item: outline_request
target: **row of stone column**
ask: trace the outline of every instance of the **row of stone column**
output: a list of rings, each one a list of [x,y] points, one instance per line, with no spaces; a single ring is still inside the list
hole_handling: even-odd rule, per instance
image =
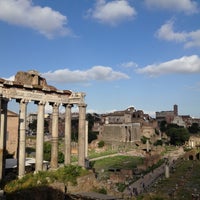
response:
[[[26,125],[27,105],[27,101],[23,99],[18,100],[20,109],[19,110],[19,130],[18,153],[18,176],[21,177],[25,174],[25,163],[26,155],[25,151],[26,147]],[[44,114],[45,102],[39,101],[41,102],[34,102],[38,105],[37,125],[36,146],[35,169],[36,172],[43,170],[44,132]],[[78,104],[79,110],[79,125],[78,132],[79,130],[78,143],[78,165],[84,167],[85,167],[86,145],[86,104]],[[57,103],[49,103],[53,106],[52,119],[52,137],[51,141],[52,143],[51,156],[51,160],[50,164],[52,169],[56,169],[58,166],[58,129],[59,107],[60,105]],[[72,104],[65,104],[65,130],[64,147],[65,145],[64,153],[65,157],[64,164],[66,165],[71,163],[71,112]],[[0,142],[0,161],[4,160],[3,158],[4,154],[2,149],[5,149],[5,141],[6,143],[5,137],[7,129],[7,125],[6,121],[7,117],[5,113],[7,113],[7,101],[1,99],[1,114],[0,123],[1,127]],[[4,166],[0,164],[0,174],[3,174]]]

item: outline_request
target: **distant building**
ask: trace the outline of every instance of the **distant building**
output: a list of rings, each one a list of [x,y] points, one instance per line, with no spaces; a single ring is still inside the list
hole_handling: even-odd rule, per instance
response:
[[[148,115],[144,114],[142,110],[140,110],[136,111],[134,107],[131,107],[127,109],[122,111],[117,111],[115,112],[102,115],[102,126],[99,133],[99,139],[103,139],[106,143],[113,144],[140,141],[142,136],[145,136],[149,138],[153,135],[155,134],[155,129],[157,126],[157,122]]]
[[[184,121],[182,116],[175,116],[173,120],[170,122],[173,124],[177,124],[177,125],[185,128],[186,126],[186,122]]]
[[[191,136],[190,137],[188,142],[188,146],[192,148],[199,147],[200,147],[200,136],[198,135],[193,135]]]
[[[158,122],[159,125],[161,121],[166,121],[167,123],[171,123],[174,119],[175,116],[178,116],[178,106],[175,104],[173,108],[173,110],[169,111],[164,111],[156,112],[156,119]]]
[[[191,115],[178,115],[178,106],[176,105],[175,104],[172,111],[166,111],[156,112],[156,119],[159,125],[161,121],[166,121],[169,125],[170,123],[177,124],[179,126],[181,126],[187,128],[193,124],[194,123],[198,123],[199,127],[200,125],[200,119],[198,118],[193,118],[189,116]]]

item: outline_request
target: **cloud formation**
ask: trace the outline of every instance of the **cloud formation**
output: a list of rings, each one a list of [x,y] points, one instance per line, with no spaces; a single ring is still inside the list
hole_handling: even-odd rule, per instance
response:
[[[199,12],[198,11],[197,3],[195,1],[191,0],[145,0],[145,4],[150,8],[161,9],[170,10],[179,12],[183,12],[187,14],[191,14]]]
[[[42,74],[42,76],[46,78],[49,81],[60,83],[80,83],[93,81],[97,80],[98,81],[112,81],[122,79],[129,79],[129,76],[121,72],[114,71],[112,68],[103,66],[95,66],[85,71],[77,70],[72,71],[68,69],[63,69],[57,70],[52,72],[52,71],[45,73]]]
[[[130,61],[128,62],[122,63],[121,66],[125,68],[134,68],[138,67],[137,63],[133,62],[134,61]]]
[[[181,43],[184,43],[184,47],[186,48],[195,47],[200,47],[200,29],[196,30],[197,31],[185,32],[186,31],[180,32],[175,32],[174,29],[174,21],[170,20],[168,21],[160,27],[156,33],[156,38],[157,36],[160,40],[161,39],[168,41],[173,41]]]
[[[107,0],[97,0],[94,8],[88,10],[88,16],[94,19],[99,21],[99,22],[111,25],[116,25],[123,21],[127,19],[132,19],[137,14],[134,8],[130,6],[127,0],[115,0],[107,2],[105,1]]]
[[[166,74],[172,74],[176,73],[177,74],[189,74],[200,73],[200,57],[197,55],[194,55],[190,56],[185,56],[178,59],[174,59],[166,62],[156,64],[148,65],[143,68],[137,69],[136,72],[142,74],[146,74],[151,77],[153,77]]]
[[[0,20],[15,25],[27,27],[35,30],[44,35],[48,38],[52,38],[55,36],[59,35],[61,36],[70,35],[71,33],[70,29],[65,26],[67,23],[67,17],[58,12],[53,10],[49,7],[46,7],[34,6],[31,0],[0,0]]]

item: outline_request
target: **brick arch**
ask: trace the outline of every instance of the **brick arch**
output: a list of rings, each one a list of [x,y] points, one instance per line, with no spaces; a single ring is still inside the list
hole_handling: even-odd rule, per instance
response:
[[[194,160],[198,159],[197,156],[197,154],[200,152],[198,152],[194,149],[186,153],[184,157],[188,160]]]

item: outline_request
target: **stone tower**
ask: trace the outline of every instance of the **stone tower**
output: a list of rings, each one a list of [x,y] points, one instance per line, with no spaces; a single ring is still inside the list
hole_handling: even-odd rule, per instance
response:
[[[174,107],[174,116],[178,116],[178,105],[175,104]]]

